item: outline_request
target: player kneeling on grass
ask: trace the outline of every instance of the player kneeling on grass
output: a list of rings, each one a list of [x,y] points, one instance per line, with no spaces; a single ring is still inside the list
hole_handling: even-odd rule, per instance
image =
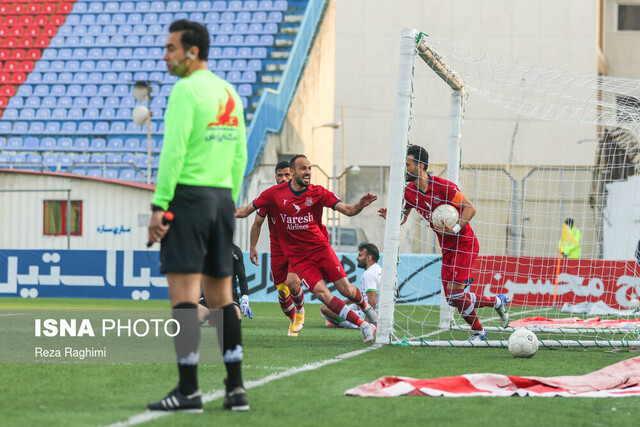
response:
[[[428,153],[423,147],[412,145],[408,149],[406,161],[406,181],[410,183],[406,186],[404,196],[405,202],[402,224],[405,223],[412,209],[416,209],[429,223],[431,227],[436,233],[442,252],[442,265],[441,274],[443,286],[448,304],[457,308],[461,316],[471,327],[472,333],[470,340],[485,340],[487,335],[475,312],[475,308],[486,307],[494,307],[500,318],[503,327],[508,326],[508,315],[505,310],[509,300],[503,295],[488,297],[464,292],[466,286],[472,282],[471,273],[476,258],[479,252],[479,242],[469,223],[477,211],[472,204],[460,191],[455,183],[427,173]],[[437,227],[432,220],[432,213],[439,205],[448,204],[458,209],[459,220],[453,227],[443,224],[444,228]],[[378,211],[380,216],[386,219],[387,209],[383,208]]]
[[[378,298],[378,293],[380,288],[382,271],[380,266],[377,262],[379,258],[379,250],[373,243],[361,243],[358,248],[359,252],[356,258],[358,267],[365,270],[360,280],[360,291],[371,308],[375,309]],[[323,304],[320,309],[321,314],[326,321],[326,325],[330,327],[340,327],[348,329],[357,329],[357,326],[336,314]],[[365,313],[354,304],[352,304],[348,307],[363,319],[365,319]]]
[[[322,223],[323,208],[327,207],[349,216],[354,216],[376,200],[377,196],[370,193],[365,194],[356,204],[346,205],[331,192],[322,187],[311,184],[311,164],[305,155],[295,155],[290,162],[292,177],[291,181],[274,186],[266,190],[251,204],[236,210],[236,217],[244,218],[256,210],[266,208],[276,221],[277,237],[293,270],[301,279],[301,283],[334,313],[357,325],[361,329],[366,343],[374,340],[377,320],[375,310],[368,305],[357,288],[350,284],[343,268],[331,246],[326,228]],[[326,282],[332,282],[341,294],[362,309],[370,322],[365,321],[347,307],[343,301],[332,295],[327,286]]]

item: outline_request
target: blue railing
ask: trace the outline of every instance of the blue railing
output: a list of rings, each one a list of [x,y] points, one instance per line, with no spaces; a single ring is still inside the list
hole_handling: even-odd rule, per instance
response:
[[[250,173],[258,164],[267,141],[268,134],[280,132],[290,104],[295,93],[297,85],[319,24],[324,12],[328,0],[309,0],[299,31],[288,59],[287,65],[277,90],[267,89],[262,95],[248,131],[247,143],[248,149],[248,160],[246,174]]]

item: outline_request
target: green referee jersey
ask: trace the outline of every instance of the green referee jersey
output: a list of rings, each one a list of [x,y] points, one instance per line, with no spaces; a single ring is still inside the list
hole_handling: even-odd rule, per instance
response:
[[[237,201],[242,183],[247,161],[246,134],[242,101],[231,85],[208,70],[198,70],[184,78],[180,79],[172,89],[165,114],[165,127],[163,148],[160,157],[156,188],[152,200],[152,204],[167,210],[177,184],[223,188],[231,189],[234,202]]]

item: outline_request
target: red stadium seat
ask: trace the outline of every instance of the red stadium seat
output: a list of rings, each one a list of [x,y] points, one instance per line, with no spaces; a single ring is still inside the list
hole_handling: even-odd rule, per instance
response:
[[[41,31],[40,32],[40,27],[35,25],[31,25],[26,28],[25,35],[32,37],[36,37],[40,35]]]
[[[42,54],[41,50],[37,49],[29,49],[26,54],[26,59],[30,60],[35,61],[39,60],[41,58]]]
[[[48,25],[49,21],[49,17],[46,15],[38,15],[35,17],[34,24],[40,26],[44,26]]]
[[[58,15],[52,15],[51,18],[50,23],[53,25],[59,26],[63,24],[64,24],[65,20],[64,16]]]
[[[0,37],[4,37],[9,36],[10,32],[10,28],[8,26],[4,25],[0,25]]]
[[[24,31],[23,27],[19,26],[14,26],[10,28],[10,34],[8,35],[15,37],[21,37],[24,35]]]
[[[35,66],[33,62],[31,61],[22,61],[19,66],[19,71],[27,73],[29,73],[33,70]]]
[[[33,15],[38,15],[40,12],[40,5],[36,3],[31,3],[27,5],[27,13]]]
[[[10,59],[17,60],[22,60],[24,59],[26,55],[26,51],[23,49],[13,49],[11,53]]]
[[[35,40],[34,46],[38,48],[45,48],[49,45],[50,41],[50,39],[49,37],[39,36],[41,37],[37,37]]]
[[[10,9],[10,5],[8,4],[0,3],[0,15],[4,16],[5,15],[9,13]]]
[[[49,37],[52,37],[56,35],[57,31],[57,27],[52,25],[47,25],[46,27],[45,25],[42,31],[42,35]]]
[[[0,49],[0,60],[5,60],[9,58],[10,56],[10,52],[12,52],[8,49]]]
[[[16,91],[14,86],[10,85],[4,85],[0,87],[0,96],[5,96],[9,98],[14,96]]]
[[[11,74],[6,72],[0,72],[0,84],[4,84],[2,85],[9,83],[11,78]]]
[[[25,82],[26,80],[26,74],[21,72],[17,72],[19,73],[13,73],[11,77],[11,83],[14,84],[19,85]]]
[[[13,26],[18,25],[18,21],[19,19],[17,16],[13,15],[8,15],[10,16],[6,16],[4,24],[8,26]]]
[[[0,97],[0,109],[5,109],[8,104],[8,99],[5,97]],[[0,116],[1,118],[1,114]]]
[[[25,48],[32,48],[34,45],[34,38],[32,37],[24,37],[20,39],[18,43],[18,47]]]
[[[51,14],[55,12],[55,4],[51,3],[44,3],[41,8],[41,13],[44,14]]]
[[[2,45],[5,47],[9,48],[13,48],[17,47],[18,43],[18,42],[17,38],[13,37],[6,37],[3,42]]]
[[[34,17],[30,15],[23,15],[19,17],[19,24],[23,26],[28,26],[32,25],[34,21]]]
[[[9,13],[12,14],[17,15],[21,15],[25,13],[26,11],[26,6],[23,4],[18,3],[14,3]]]
[[[16,61],[6,61],[3,68],[3,71],[12,72],[14,72],[18,70],[18,62]]]
[[[66,14],[70,13],[73,7],[74,6],[70,3],[61,3],[58,5],[57,12],[60,13]]]

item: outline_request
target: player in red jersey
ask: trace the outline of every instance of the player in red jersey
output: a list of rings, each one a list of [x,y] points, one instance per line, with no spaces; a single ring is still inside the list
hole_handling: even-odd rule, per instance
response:
[[[476,210],[472,203],[459,190],[458,186],[452,182],[427,173],[428,153],[423,147],[412,145],[408,148],[406,163],[406,181],[410,183],[406,186],[404,196],[405,202],[402,224],[405,223],[411,210],[415,209],[425,218],[436,233],[442,252],[442,264],[441,275],[443,286],[448,304],[457,308],[463,318],[472,328],[471,340],[485,340],[487,335],[475,312],[475,308],[490,306],[494,307],[500,317],[502,326],[508,326],[508,315],[506,311],[508,300],[505,295],[486,297],[464,292],[465,287],[472,282],[471,275],[474,263],[479,251],[479,242],[469,223],[475,214]],[[431,217],[432,211],[442,204],[453,205],[459,212],[459,221],[453,228],[445,224],[443,229],[433,224]],[[379,210],[380,216],[386,219],[386,207]]]
[[[322,222],[323,207],[328,207],[348,216],[354,216],[376,200],[377,196],[367,192],[356,204],[346,205],[331,192],[320,186],[311,184],[311,165],[305,155],[298,155],[291,158],[292,180],[266,190],[251,204],[236,210],[236,217],[244,217],[261,208],[267,208],[270,215],[274,216],[279,241],[284,253],[288,256],[291,268],[302,280],[302,284],[337,315],[357,325],[364,335],[364,342],[373,341],[377,322],[377,314],[365,301],[358,288],[350,284],[342,266],[330,245],[326,229]],[[328,282],[333,282],[340,294],[358,305],[366,315],[369,321],[365,321],[347,307],[343,300],[332,296],[324,279]]]
[[[271,270],[274,282],[278,291],[278,298],[282,311],[290,320],[288,336],[295,337],[303,327],[305,315],[304,308],[304,294],[300,282],[300,278],[290,269],[288,260],[279,243],[275,223],[275,217],[271,215],[265,207],[258,211],[250,232],[250,260],[255,265],[259,265],[256,245],[259,239],[261,228],[266,218],[269,227]],[[278,163],[275,168],[276,183],[280,184],[290,181],[291,177],[290,164],[284,161]]]

